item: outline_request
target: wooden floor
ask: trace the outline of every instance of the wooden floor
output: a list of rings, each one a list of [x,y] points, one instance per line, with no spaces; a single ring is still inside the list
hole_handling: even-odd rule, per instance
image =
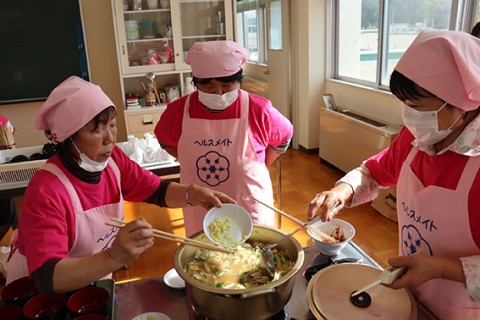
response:
[[[297,150],[290,150],[281,157],[282,199],[282,210],[305,222],[308,203],[317,193],[331,188],[338,179],[342,177],[344,173],[321,163],[318,155],[307,155]],[[398,254],[398,234],[397,223],[387,219],[381,215],[367,203],[351,209],[347,209],[337,217],[351,223],[356,228],[356,234],[353,241],[382,266],[387,267],[387,259]],[[113,277],[116,282],[122,282],[162,275],[173,267],[173,257],[178,244],[160,239],[155,239],[155,245],[126,267],[114,273]],[[125,221],[143,217],[155,228],[179,235],[185,236],[183,216],[181,209],[166,209],[147,204],[136,204],[125,202]],[[314,245],[306,231],[302,230],[294,236],[304,247]],[[290,233],[299,227],[298,225],[283,217],[282,229]],[[270,168],[275,194],[277,190],[278,176],[276,163]],[[4,281],[0,280],[0,293],[4,286]],[[5,238],[0,245],[5,245]],[[19,198],[20,205],[23,199]]]

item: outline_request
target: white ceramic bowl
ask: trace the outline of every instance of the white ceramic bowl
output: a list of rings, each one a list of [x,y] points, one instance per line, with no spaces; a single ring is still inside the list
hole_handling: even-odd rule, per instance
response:
[[[320,249],[321,253],[328,256],[334,256],[338,254],[348,243],[352,239],[355,234],[355,230],[353,226],[349,223],[345,221],[338,219],[333,218],[331,221],[325,222],[319,221],[311,225],[313,227],[323,232],[328,235],[332,235],[333,231],[335,230],[336,226],[340,226],[341,229],[346,239],[347,240],[336,243],[332,243],[324,242],[322,237],[311,230],[307,228],[307,232],[314,241],[316,246]]]
[[[203,222],[203,228],[205,233],[210,240],[216,244],[226,247],[233,247],[246,241],[251,234],[253,227],[253,223],[250,214],[243,208],[234,204],[222,204],[222,208],[217,208],[215,207],[209,210],[206,215]],[[213,240],[209,226],[218,218],[224,223],[228,219],[229,219],[228,223],[232,229],[217,233],[221,236],[215,239],[219,240]],[[230,238],[225,238],[225,235],[232,237]],[[217,242],[219,241],[225,241],[225,243]]]

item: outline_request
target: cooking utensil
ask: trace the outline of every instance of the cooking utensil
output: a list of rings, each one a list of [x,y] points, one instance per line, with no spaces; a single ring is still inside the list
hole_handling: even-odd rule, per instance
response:
[[[167,240],[177,242],[188,245],[209,250],[212,250],[227,253],[232,253],[232,251],[222,247],[191,239],[169,233],[154,229],[152,229],[155,237],[158,237]],[[111,220],[117,222],[117,223],[128,224],[128,222],[115,218],[111,218]],[[119,228],[123,227],[123,225],[117,225],[109,222],[105,222],[106,225]]]
[[[284,238],[278,242],[273,244],[268,245],[262,248],[261,256],[263,260],[264,264],[269,275],[273,278],[275,275],[275,263],[274,256],[271,250],[271,248],[275,247],[285,240],[304,228],[305,227],[314,223],[318,221],[321,217],[319,214],[318,216],[310,221],[307,222],[302,225],[296,230],[289,234]],[[336,204],[329,210],[331,211],[338,206],[339,202],[334,203]]]
[[[175,252],[174,261],[175,268],[180,276],[186,283],[186,291],[194,309],[207,318],[214,320],[227,319],[232,320],[257,319],[268,319],[275,315],[283,309],[291,297],[296,274],[303,264],[304,256],[303,248],[295,238],[291,237],[278,246],[295,261],[293,268],[285,275],[278,280],[261,286],[244,289],[228,289],[213,287],[192,278],[185,272],[184,267],[195,255],[195,249],[185,245],[180,245]],[[256,242],[271,243],[277,242],[285,237],[288,233],[275,228],[259,225],[254,225],[252,233],[249,239]],[[190,237],[197,240],[207,240],[205,232],[201,231]]]
[[[161,103],[158,93],[158,89],[157,88],[155,80],[154,82],[155,76],[155,74],[151,72],[150,71],[147,75],[147,77],[151,82],[153,86],[156,97],[159,104]]]
[[[366,265],[360,264],[343,263],[343,264],[334,265],[321,270],[311,279],[307,287],[307,301],[310,309],[317,319],[354,319],[359,320],[377,318],[393,320],[412,320],[417,319],[418,312],[415,300],[411,294],[407,289],[394,290],[383,286],[377,286],[370,291],[371,305],[367,307],[362,308],[355,305],[349,299],[352,292],[357,288],[359,284],[365,281],[372,281],[378,278],[383,270]]]
[[[310,226],[308,222],[306,223],[305,223],[298,219],[274,207],[272,207],[255,198],[254,198],[256,201],[265,206],[279,213],[295,222],[300,225],[306,225],[307,228],[318,234],[322,237],[328,240],[333,242],[337,242],[337,240],[330,236]],[[319,218],[318,217],[312,220],[312,221],[316,219],[317,222]]]
[[[400,277],[407,271],[408,267],[400,267],[390,266],[381,273],[378,279],[374,281],[368,285],[357,291],[352,294],[351,297],[354,297],[371,288],[381,283],[386,284],[390,284],[394,281]]]

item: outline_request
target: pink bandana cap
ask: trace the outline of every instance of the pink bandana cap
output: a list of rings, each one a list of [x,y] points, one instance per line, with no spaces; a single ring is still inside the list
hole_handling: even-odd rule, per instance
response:
[[[418,85],[441,99],[458,108],[467,111],[476,110],[480,105],[480,40],[467,33],[458,31],[436,31],[422,30],[402,56],[395,69]]]
[[[197,42],[193,44],[189,51],[186,63],[191,66],[193,76],[200,79],[224,77],[233,75],[239,71],[241,67],[250,57],[249,51],[237,43],[232,41],[211,41],[207,42]]]
[[[34,127],[39,130],[50,131],[52,142],[57,143],[62,142],[79,130],[84,126],[103,110],[111,106],[116,107],[100,87],[75,76],[71,76],[53,90],[39,111]]]

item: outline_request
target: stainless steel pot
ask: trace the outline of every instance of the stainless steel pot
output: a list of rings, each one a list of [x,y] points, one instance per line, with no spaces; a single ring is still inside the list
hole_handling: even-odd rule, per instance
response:
[[[175,252],[174,261],[175,268],[181,278],[185,279],[187,294],[195,309],[208,319],[255,320],[268,319],[282,310],[287,303],[291,296],[294,282],[294,276],[303,264],[304,258],[303,248],[295,238],[291,237],[278,245],[279,249],[288,252],[295,262],[293,268],[284,276],[278,280],[269,284],[252,288],[237,290],[218,288],[200,282],[188,276],[183,267],[193,256],[197,248],[190,246],[180,245]],[[288,233],[275,228],[255,224],[249,240],[273,244],[284,238]],[[211,243],[202,230],[190,237],[207,243]]]

